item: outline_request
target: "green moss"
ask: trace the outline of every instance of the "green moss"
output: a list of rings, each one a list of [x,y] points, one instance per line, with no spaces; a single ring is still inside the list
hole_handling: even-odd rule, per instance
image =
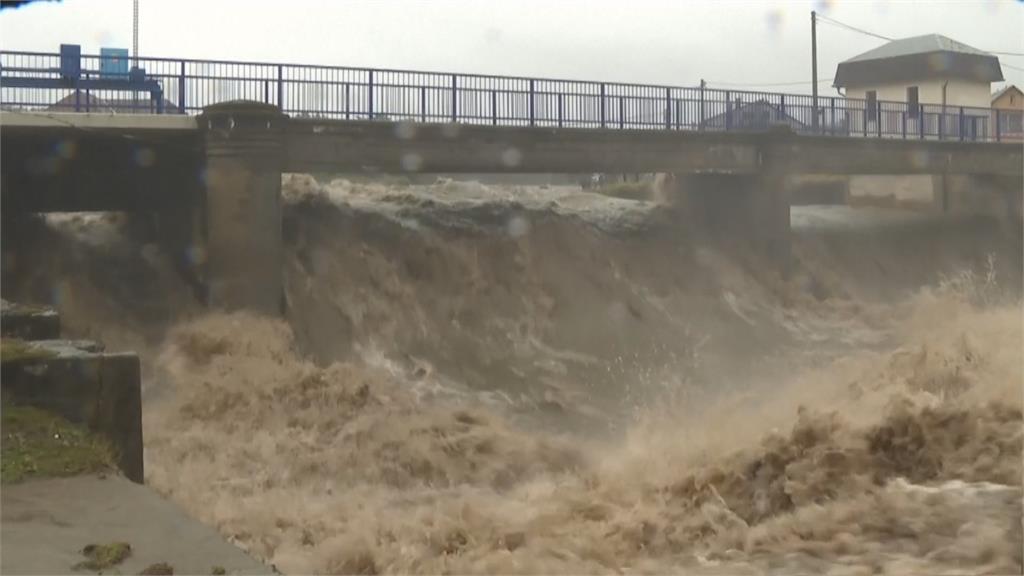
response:
[[[605,185],[597,189],[596,192],[605,195],[619,198],[637,200],[643,200],[650,199],[653,188],[651,183],[646,181],[640,182],[622,182]]]
[[[214,576],[222,576],[227,574],[225,567],[219,566],[213,566],[210,573]]]
[[[173,576],[174,572],[173,566],[165,562],[160,562],[158,563],[152,564],[141,571],[139,575],[158,576]]]
[[[127,543],[123,542],[116,542],[108,544],[91,544],[86,546],[81,552],[87,559],[74,565],[72,569],[82,569],[95,571],[104,570],[119,564],[129,557],[132,552],[131,546]]]
[[[32,407],[5,404],[2,409],[0,428],[2,439],[0,446],[0,483],[11,483],[34,477],[56,477],[115,470],[115,452],[108,442],[54,414]]]
[[[20,339],[10,338],[2,338],[0,341],[0,362],[5,363],[9,362],[48,358],[56,356],[54,352],[39,347]]]

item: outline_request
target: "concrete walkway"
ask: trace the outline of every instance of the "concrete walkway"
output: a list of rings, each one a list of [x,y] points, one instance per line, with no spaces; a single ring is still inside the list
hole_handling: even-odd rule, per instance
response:
[[[213,566],[221,566],[230,574],[272,574],[273,570],[224,540],[214,529],[188,517],[173,504],[146,487],[119,477],[83,477],[38,480],[3,486],[0,501],[2,508],[0,515],[0,571],[4,574],[75,574],[71,567],[84,559],[80,552],[87,544],[107,544],[118,540],[132,545],[133,556],[105,573],[136,574],[151,564],[164,561],[173,566],[175,574],[211,574]]]

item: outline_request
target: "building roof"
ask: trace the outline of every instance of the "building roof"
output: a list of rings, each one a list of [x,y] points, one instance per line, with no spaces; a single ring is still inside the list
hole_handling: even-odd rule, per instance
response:
[[[785,124],[795,129],[804,128],[806,124],[783,111],[782,107],[770,103],[763,98],[749,103],[737,102],[732,109],[707,119],[703,124],[708,128],[721,128],[763,130],[773,125]]]
[[[1005,94],[1011,91],[1015,91],[1019,94],[1024,95],[1024,91],[1012,84],[1009,84],[992,94],[991,101],[994,102],[1000,98]]]
[[[957,78],[981,82],[989,82],[1003,80],[998,58],[988,53],[938,34],[927,35],[895,40],[841,62],[837,69],[834,86],[842,87],[851,85],[920,80],[935,78]]]

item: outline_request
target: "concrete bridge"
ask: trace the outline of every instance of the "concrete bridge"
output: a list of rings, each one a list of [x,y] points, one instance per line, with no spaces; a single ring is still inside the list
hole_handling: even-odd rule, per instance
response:
[[[273,105],[239,100],[210,106],[200,116],[0,112],[0,144],[2,148],[2,213],[6,219],[25,212],[122,210],[155,214],[163,243],[184,270],[197,260],[185,253],[205,246],[205,274],[210,305],[277,312],[282,294],[281,175],[288,172],[658,172],[671,173],[688,225],[711,227],[756,246],[785,270],[789,259],[789,197],[784,177],[796,174],[932,174],[944,180],[955,175],[989,181],[1005,191],[1006,210],[1019,212],[1024,150],[1019,144],[922,140],[873,139],[799,135],[785,128],[758,133],[521,127],[290,118]]]

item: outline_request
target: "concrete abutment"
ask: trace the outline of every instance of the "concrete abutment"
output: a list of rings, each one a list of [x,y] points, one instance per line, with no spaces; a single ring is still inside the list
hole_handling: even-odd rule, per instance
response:
[[[694,236],[706,239],[725,247],[747,250],[764,258],[783,276],[789,275],[791,261],[790,216],[789,188],[783,174],[767,171],[760,174],[677,174],[667,182],[668,189],[663,189],[660,193],[673,207],[680,225]]]
[[[283,262],[281,192],[281,177],[283,169],[283,125],[287,117],[273,106],[252,102],[228,102],[208,107],[199,118],[200,129],[204,131],[206,158],[205,178],[206,272],[208,304],[226,309],[247,309],[273,314],[280,314],[283,298]]]

